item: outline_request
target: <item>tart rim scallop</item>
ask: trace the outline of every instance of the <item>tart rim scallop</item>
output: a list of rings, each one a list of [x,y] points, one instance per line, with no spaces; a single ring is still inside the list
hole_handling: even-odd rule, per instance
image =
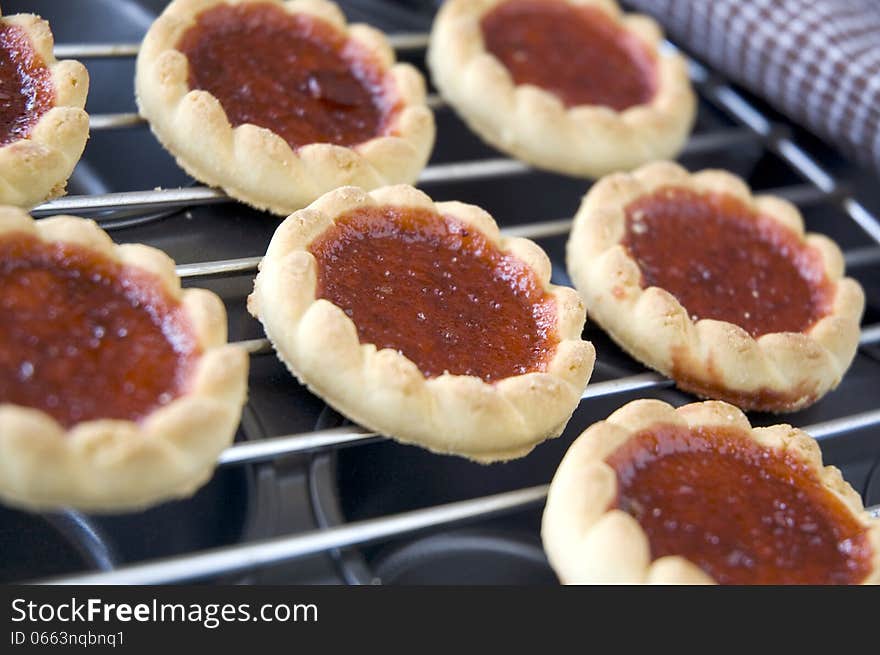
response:
[[[608,175],[590,189],[578,210],[567,245],[566,264],[574,284],[584,298],[589,314],[616,343],[638,360],[676,381],[680,388],[705,396],[731,401],[743,408],[786,413],[805,408],[836,387],[852,362],[858,346],[865,294],[858,282],[844,276],[844,258],[838,246],[826,236],[805,232],[803,219],[797,207],[780,197],[753,194],[743,180],[729,172],[709,169],[692,174],[673,162],[654,162],[632,172]],[[830,311],[804,332],[775,332],[755,338],[733,323],[709,319],[695,321],[670,292],[657,287],[642,288],[640,268],[621,243],[625,234],[625,208],[628,203],[664,187],[683,188],[700,194],[713,192],[728,195],[744,203],[754,214],[769,218],[817,253],[833,292]],[[760,399],[766,391],[775,395],[768,400]]]
[[[526,239],[502,237],[492,217],[479,207],[456,202],[433,202],[425,193],[403,184],[367,192],[354,187],[338,188],[286,219],[275,232],[248,300],[248,310],[260,320],[280,359],[301,382],[346,416],[364,426],[403,442],[422,446],[435,452],[460,455],[485,463],[524,456],[545,439],[559,435],[576,407],[591,373],[596,353],[591,343],[580,340],[586,312],[575,290],[550,284],[551,261],[539,246]],[[511,376],[490,384],[475,376],[445,374],[428,379],[410,359],[396,350],[360,342],[355,324],[339,307],[325,299],[316,299],[317,263],[307,246],[335,224],[335,219],[357,208],[389,206],[422,209],[451,217],[479,231],[499,250],[513,255],[528,266],[556,303],[556,330],[559,342],[544,371]]]
[[[533,85],[516,85],[505,66],[484,48],[480,20],[485,13],[507,0],[448,0],[441,7],[433,24],[427,58],[434,82],[444,97],[475,132],[490,144],[536,167],[580,177],[594,178],[615,170],[630,169],[647,161],[672,157],[682,149],[690,133],[696,112],[696,97],[691,88],[686,60],[677,53],[661,51],[663,35],[656,21],[644,15],[624,14],[613,0],[561,0],[575,6],[591,6],[603,11],[618,25],[638,38],[656,58],[657,88],[652,102],[618,111],[605,106],[583,105],[568,108],[551,92]]]
[[[433,113],[426,105],[425,83],[421,74],[408,63],[395,63],[395,54],[383,33],[365,24],[348,24],[340,8],[328,0],[174,0],[152,24],[139,50],[136,67],[136,98],[141,115],[149,122],[152,132],[185,171],[207,184],[221,188],[231,196],[257,208],[285,216],[336,187],[351,184],[372,188],[392,183],[415,182],[428,160],[435,136]],[[225,4],[271,3],[292,14],[305,14],[326,22],[364,48],[381,69],[393,77],[395,90],[401,104],[392,123],[395,136],[381,135],[351,147],[324,143],[312,143],[294,150],[282,137],[269,129],[246,123],[233,128],[219,100],[206,90],[193,90],[188,87],[188,59],[175,46],[202,11]]]
[[[21,209],[0,206],[0,238],[22,233],[47,243],[58,242],[74,244],[108,259],[149,273],[170,298],[180,303],[201,349],[186,390],[165,405],[152,411],[139,422],[110,419],[85,420],[66,429],[43,410],[8,403],[0,405],[0,498],[12,504],[31,509],[67,507],[103,512],[139,508],[165,500],[189,496],[212,476],[219,453],[232,442],[246,396],[248,356],[239,346],[227,344],[226,311],[219,297],[206,289],[182,289],[172,260],[163,251],[141,244],[116,245],[94,221],[72,216],[57,216],[36,221]]]
[[[747,418],[738,408],[721,401],[696,402],[676,408],[662,401],[641,399],[631,402],[588,428],[574,441],[559,466],[550,487],[542,522],[542,537],[545,550],[554,569],[564,584],[714,584],[714,580],[695,564],[681,556],[666,556],[652,560],[647,536],[637,520],[625,511],[609,507],[616,495],[617,476],[605,459],[633,437],[657,425],[677,425],[691,428],[718,427],[736,430],[763,447],[777,449],[796,456],[812,469],[824,489],[838,498],[857,520],[868,528],[868,539],[871,546],[870,571],[861,584],[880,584],[880,520],[870,518],[865,511],[859,494],[844,480],[836,466],[824,466],[818,442],[801,430],[782,423],[768,427],[752,427]]]
[[[86,67],[76,60],[57,60],[54,55],[54,39],[48,22],[33,14],[17,14],[0,17],[0,23],[14,25],[23,30],[33,50],[50,72],[55,97],[51,107],[33,124],[28,137],[10,142],[0,148],[0,204],[30,207],[64,193],[67,181],[83,152],[89,133],[89,118],[84,108],[89,86],[89,76]]]

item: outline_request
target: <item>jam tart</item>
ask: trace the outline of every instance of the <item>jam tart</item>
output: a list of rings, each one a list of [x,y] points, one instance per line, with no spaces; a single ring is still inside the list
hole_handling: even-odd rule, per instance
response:
[[[89,133],[89,120],[84,108],[89,85],[88,73],[82,64],[73,60],[57,61],[53,53],[54,41],[48,22],[30,13],[0,17],[0,204],[30,207],[48,199],[63,195],[68,180],[84,149]]]
[[[564,584],[877,584],[880,580],[880,522],[865,513],[860,497],[833,466],[823,466],[819,445],[809,435],[787,424],[753,428],[741,410],[720,400],[695,403],[675,409],[657,400],[636,400],[586,430],[571,446],[553,478],[543,518],[542,539],[551,564]]]
[[[623,14],[613,0],[447,0],[440,9],[433,25],[427,61],[436,87],[470,127],[490,145],[536,167],[576,176],[593,178],[617,170],[627,170],[652,160],[674,157],[683,148],[695,118],[696,102],[689,80],[686,62],[679,54],[661,50],[662,34],[656,23],[646,16]]]
[[[838,246],[825,236],[805,232],[802,218],[796,207],[779,197],[753,194],[741,179],[724,171],[708,170],[693,174],[670,162],[657,162],[630,173],[616,173],[599,181],[586,195],[575,218],[567,249],[567,266],[573,282],[585,300],[589,314],[624,349],[645,364],[672,378],[681,389],[703,397],[728,401],[744,409],[777,412],[795,411],[810,405],[838,385],[857,351],[865,295],[857,281],[844,277],[844,259]]]
[[[353,421],[400,441],[485,462],[522,457],[545,439],[559,435],[577,405],[593,368],[594,348],[581,339],[585,308],[574,290],[550,284],[550,263],[544,252],[532,241],[502,237],[493,219],[479,207],[455,202],[433,202],[427,195],[409,186],[392,186],[368,192],[351,186],[335,190],[287,218],[276,230],[259,270],[248,307],[262,323],[280,358],[300,381]]]
[[[143,507],[160,501],[190,495],[212,475],[219,453],[232,441],[245,399],[248,361],[243,349],[226,343],[226,313],[220,298],[205,289],[182,289],[172,260],[159,250],[139,244],[116,245],[93,221],[64,215],[35,221],[19,208],[2,207],[0,215],[0,498],[11,504],[33,509],[69,507],[92,511],[117,511]]]
[[[411,65],[395,63],[395,54],[382,33],[363,24],[348,25],[338,6],[326,0],[240,0],[233,3],[220,0],[173,0],[149,29],[137,59],[136,92],[139,108],[156,136],[190,175],[255,207],[284,215],[301,208],[331,189],[351,183],[371,189],[385,184],[414,182],[427,162],[434,140],[433,114],[425,102],[425,81]]]

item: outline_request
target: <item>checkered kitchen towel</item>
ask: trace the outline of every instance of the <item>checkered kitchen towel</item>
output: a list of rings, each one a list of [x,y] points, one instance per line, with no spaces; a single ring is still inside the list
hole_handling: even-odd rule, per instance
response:
[[[880,0],[623,0],[629,8],[651,15],[661,22],[670,38],[685,46],[696,55],[772,104],[779,110],[851,155],[880,169]]]

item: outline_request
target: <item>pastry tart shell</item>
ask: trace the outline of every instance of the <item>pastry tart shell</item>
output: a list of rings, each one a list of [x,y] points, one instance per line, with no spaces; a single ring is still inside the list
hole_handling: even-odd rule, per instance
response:
[[[576,407],[593,368],[595,353],[591,343],[580,340],[585,316],[582,302],[574,290],[549,283],[551,268],[546,254],[532,241],[502,237],[492,217],[476,206],[453,202],[434,203],[426,194],[402,184],[368,192],[351,187],[334,190],[284,221],[277,230],[262,261],[248,308],[262,323],[280,358],[297,378],[336,409],[363,426],[405,443],[417,444],[436,452],[461,455],[485,463],[524,456],[543,440],[559,435]],[[492,244],[527,264],[556,302],[556,332],[560,341],[544,372],[532,372],[508,377],[491,384],[478,377],[446,373],[427,379],[415,364],[397,350],[360,342],[355,324],[336,304],[316,298],[317,262],[307,247],[342,215],[359,207],[388,205],[427,210],[452,217],[482,233]]]
[[[659,162],[646,165],[631,173],[618,173],[605,177],[589,190],[577,212],[567,247],[567,267],[573,281],[585,301],[589,315],[626,351],[648,366],[674,379],[680,388],[702,397],[725,400],[746,409],[776,412],[793,412],[813,403],[837,386],[857,353],[865,295],[859,283],[844,276],[844,258],[838,246],[824,235],[805,233],[803,219],[797,208],[785,199],[764,195],[755,196],[739,177],[721,170],[705,170],[692,175],[675,163]],[[819,253],[822,267],[831,287],[829,312],[803,332],[774,332],[755,338],[739,326],[725,321],[706,319],[695,321],[673,295],[660,287],[641,287],[641,269],[621,243],[625,233],[625,207],[632,201],[663,187],[684,188],[698,193],[715,192],[732,196],[760,215],[775,220],[796,239]]]
[[[70,216],[61,216],[35,221],[19,208],[0,207],[0,236],[23,233],[47,242],[65,242],[96,252],[104,257],[151,274],[173,300],[180,302],[201,350],[186,390],[167,404],[157,408],[139,422],[107,419],[83,421],[67,429],[42,410],[7,403],[0,405],[0,498],[11,504],[35,510],[65,507],[102,512],[137,509],[165,500],[189,496],[212,476],[220,452],[232,442],[246,397],[248,357],[240,347],[226,343],[226,311],[218,296],[204,289],[182,289],[172,261],[164,252],[141,244],[116,245],[93,221]]]
[[[880,584],[880,521],[870,518],[865,511],[860,497],[833,466],[823,466],[821,452],[816,441],[802,430],[783,424],[753,429],[744,413],[735,407],[720,401],[705,401],[676,408],[657,400],[637,400],[622,407],[605,420],[593,424],[571,445],[552,480],[543,517],[542,538],[548,559],[564,584],[714,584],[714,580],[695,564],[680,555],[652,559],[647,535],[634,517],[621,509],[609,509],[617,494],[617,476],[604,460],[635,435],[656,425],[675,425],[693,428],[716,426],[740,431],[761,446],[794,454],[814,470],[821,484],[829,493],[838,498],[859,522],[868,527],[868,541],[871,546],[870,572],[861,584]]]
[[[517,85],[501,61],[486,50],[480,26],[481,17],[505,0],[447,0],[440,9],[433,25],[428,53],[428,63],[435,85],[473,131],[494,147],[536,167],[579,177],[595,178],[615,170],[628,170],[649,161],[674,157],[684,146],[695,118],[696,98],[691,88],[686,61],[676,53],[661,51],[662,33],[656,22],[647,16],[624,14],[612,0],[565,0],[571,4],[594,6],[603,11],[616,23],[639,39],[656,60],[657,90],[650,103],[638,105],[619,111],[604,106],[580,105],[568,108],[551,92],[530,84]]]
[[[388,128],[390,135],[381,135],[351,147],[316,142],[294,149],[274,131],[248,123],[233,127],[219,100],[207,91],[188,88],[188,59],[175,45],[201,12],[228,0],[175,0],[165,9],[147,33],[138,55],[135,81],[138,106],[160,143],[175,156],[178,164],[192,176],[212,186],[219,187],[238,200],[279,215],[287,215],[337,187],[350,184],[370,188],[397,183],[413,183],[426,164],[436,135],[432,111],[425,104],[425,82],[419,71],[407,64],[395,63],[395,54],[383,33],[364,24],[348,25],[342,11],[329,0],[231,0],[232,4],[269,1],[294,14],[305,14],[325,21],[361,45],[393,79],[394,90],[401,104]]]
[[[89,118],[84,109],[89,86],[88,72],[82,64],[73,60],[58,61],[54,55],[54,40],[48,22],[33,14],[18,14],[0,17],[0,22],[19,27],[26,35],[34,52],[50,71],[54,92],[54,100],[51,107],[41,115],[31,128],[29,136],[0,147],[0,204],[21,206],[28,208],[65,193],[66,183],[83,152],[89,133]]]

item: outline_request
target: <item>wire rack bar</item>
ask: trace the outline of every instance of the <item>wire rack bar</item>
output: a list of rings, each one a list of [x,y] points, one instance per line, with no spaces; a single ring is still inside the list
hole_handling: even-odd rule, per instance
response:
[[[219,190],[202,186],[172,189],[157,189],[144,191],[118,192],[102,194],[67,196],[40,205],[31,210],[31,214],[38,217],[62,213],[87,212],[122,209],[132,210],[136,209],[153,210],[167,208],[202,205],[229,201],[228,197]]]
[[[378,519],[365,520],[336,527],[262,541],[240,546],[231,546],[124,568],[101,574],[90,574],[50,580],[49,584],[159,584],[197,580],[255,569],[264,566],[283,563],[336,548],[366,544],[442,525],[450,525],[476,519],[501,515],[543,502],[548,490],[547,484],[534,487],[402,513]]]
[[[318,453],[358,444],[384,440],[384,436],[357,426],[338,428],[273,437],[250,442],[241,442],[227,448],[218,459],[218,465],[224,466],[252,464],[305,453]],[[672,386],[673,382],[654,373],[645,373],[593,384],[588,386],[581,398],[586,399],[595,398],[645,389],[653,389]],[[267,340],[255,340],[265,342],[266,348],[272,349]]]
[[[844,253],[846,267],[852,267],[871,266],[880,264],[880,247],[875,247],[869,246],[867,247],[855,248]]]
[[[262,258],[261,256],[249,257],[178,265],[176,269],[178,276],[182,278],[191,278],[206,277],[255,272]],[[570,230],[572,218],[562,219],[524,224],[502,228],[501,233],[509,237],[524,237],[534,239],[564,235]]]
[[[426,49],[429,43],[429,34],[421,32],[414,32],[412,33],[403,33],[389,34],[388,39],[391,46],[398,51],[416,51]]]
[[[880,343],[880,324],[865,327],[862,330],[860,338],[860,345],[863,346],[875,345]]]
[[[218,465],[223,466],[253,464],[306,453],[318,453],[358,444],[362,444],[385,439],[377,434],[356,426],[351,426],[283,436],[238,443],[226,449],[218,459]]]
[[[613,380],[595,383],[587,386],[581,397],[582,400],[598,398],[641,390],[654,390],[673,386],[673,380],[652,372],[648,372],[619,378]]]
[[[566,235],[570,232],[573,221],[572,217],[560,219],[508,226],[499,229],[504,236],[512,238],[520,238],[539,239]]]
[[[67,44],[57,44],[54,49],[56,58],[61,59],[128,58],[137,56],[141,43],[69,43]],[[404,52],[424,49],[428,46],[429,34],[420,32],[418,33],[399,33],[387,35],[390,45],[399,52]]]
[[[116,113],[112,114],[93,114],[89,116],[89,127],[91,131],[129,128],[140,125],[145,123],[144,119],[137,113]]]
[[[832,437],[870,427],[880,425],[880,409],[876,409],[861,413],[847,416],[808,426],[802,429],[819,441]]]
[[[202,186],[194,186],[181,188],[66,196],[37,206],[31,212],[35,217],[62,213],[141,209],[150,210],[218,203],[231,200],[221,190]],[[530,166],[516,160],[502,157],[465,162],[455,162],[430,165],[424,169],[418,183],[425,184],[468,182],[535,172]],[[811,204],[835,199],[838,193],[836,189],[829,191],[820,190],[808,185],[795,185],[767,191],[785,197],[798,204]],[[742,129],[734,132],[710,133],[694,136],[690,142],[689,152],[710,151],[717,149],[719,143],[741,142],[746,134]]]
[[[220,466],[251,464],[287,456],[326,451],[370,441],[385,439],[376,433],[357,426],[332,429],[273,437],[257,441],[236,443],[225,450],[217,461]],[[581,396],[581,400],[593,399],[642,390],[655,390],[672,387],[675,383],[670,379],[653,372],[645,372],[608,381],[589,384]],[[816,439],[880,422],[880,410],[846,417],[813,426]],[[862,345],[880,342],[880,324],[863,329],[861,341]],[[272,353],[271,345],[265,338],[246,342],[253,352]]]
[[[213,276],[247,272],[255,272],[259,263],[262,259],[262,255],[261,256],[249,257],[178,265],[176,269],[178,276],[182,278],[201,277],[208,277]]]
[[[843,207],[851,218],[867,233],[876,241],[880,244],[880,224],[875,216],[870,212],[859,202],[853,198],[849,197],[844,200]]]
[[[269,354],[274,352],[268,339],[264,338],[255,339],[236,342],[241,347],[250,355],[256,356],[257,355]]]
[[[91,584],[111,585],[118,584],[136,585],[181,583],[248,571],[265,566],[276,565],[335,549],[369,544],[409,534],[423,530],[483,519],[525,509],[544,502],[550,485],[540,485],[534,487],[402,513],[377,519],[371,519],[336,527],[268,540],[240,546],[233,546],[131,566],[108,572],[65,577],[47,580],[44,584],[84,585]],[[866,509],[871,516],[880,517],[880,506]]]
[[[440,95],[436,94],[428,94],[426,97],[426,105],[433,110],[438,110],[446,106],[446,102]]]
[[[463,501],[455,502],[407,512],[289,536],[208,550],[193,554],[123,567],[114,571],[64,577],[45,581],[52,584],[163,584],[184,582],[237,573],[269,565],[275,565],[335,549],[361,545],[395,538],[426,529],[442,527],[525,509],[543,502],[549,487],[542,485]],[[880,409],[805,427],[805,431],[820,439],[880,424]]]
[[[250,442],[240,442],[226,449],[218,459],[218,465],[224,466],[252,464],[305,453],[317,453],[353,445],[383,440],[386,438],[358,426],[351,426],[268,438]],[[673,382],[654,373],[644,373],[604,382],[589,385],[582,395],[582,400],[647,389],[656,389],[672,386]],[[265,342],[266,348],[272,349],[267,340],[255,340]]]
[[[220,190],[202,186],[172,189],[159,189],[129,192],[120,192],[82,196],[69,196],[50,201],[34,208],[31,213],[35,216],[74,212],[91,212],[115,209],[151,209],[172,207],[195,206],[229,201],[228,197]],[[424,170],[420,179],[421,183],[442,182],[453,182],[463,180],[476,180],[527,172],[532,169],[512,159],[499,158],[467,162],[430,165]]]
[[[535,170],[522,162],[508,158],[500,157],[471,161],[434,164],[427,166],[422,172],[418,181],[422,184],[451,183],[466,181],[471,181],[525,174]]]
[[[837,181],[814,158],[788,136],[780,136],[776,127],[747,100],[730,86],[710,78],[702,87],[704,93],[741,122],[766,139],[768,147],[777,154],[796,171],[819,189],[829,193],[834,192],[837,187]],[[880,222],[859,202],[850,196],[843,200],[843,208],[855,222],[875,241],[880,243]]]
[[[57,59],[71,59],[121,58],[136,57],[140,48],[140,43],[120,43],[116,44],[100,43],[89,44],[85,43],[72,43],[68,44],[57,44],[54,48],[54,53]]]

